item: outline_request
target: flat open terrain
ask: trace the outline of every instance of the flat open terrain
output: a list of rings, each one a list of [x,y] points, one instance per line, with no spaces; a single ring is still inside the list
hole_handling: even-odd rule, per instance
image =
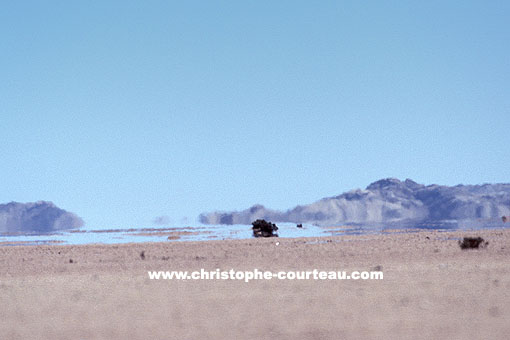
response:
[[[469,232],[436,232],[426,231],[417,233],[289,239],[259,239],[219,241],[69,246],[61,245],[0,247],[0,339],[292,339],[508,339],[510,332],[510,229]],[[217,269],[288,271],[293,270],[360,271],[371,270],[380,265],[384,274],[384,280],[264,280],[248,282],[227,280],[150,280],[146,271]],[[457,239],[468,235],[481,236],[490,243],[486,249],[461,251]]]

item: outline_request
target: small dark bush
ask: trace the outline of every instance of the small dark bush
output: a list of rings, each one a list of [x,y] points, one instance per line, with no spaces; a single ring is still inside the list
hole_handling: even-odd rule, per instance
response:
[[[253,224],[252,225],[253,235],[255,237],[277,237],[279,236],[273,232],[278,231],[278,227],[274,224],[270,222],[268,222],[262,219],[263,220],[259,219],[251,223]]]
[[[462,241],[463,242],[459,241],[459,245],[461,249],[465,250],[466,249],[474,249],[483,248],[487,246],[488,244],[489,243],[482,238],[480,237],[464,237]]]

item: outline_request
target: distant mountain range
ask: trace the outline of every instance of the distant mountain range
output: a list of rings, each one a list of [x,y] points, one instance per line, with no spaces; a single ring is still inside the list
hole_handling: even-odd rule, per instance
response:
[[[60,230],[79,228],[83,225],[83,220],[74,214],[59,208],[51,202],[41,201],[30,203],[23,203],[13,202],[5,204],[0,204],[0,234],[10,233],[21,234],[33,233],[37,234],[42,233],[47,233]]]
[[[350,191],[337,196],[325,198],[308,205],[298,206],[286,211],[279,211],[268,209],[261,205],[255,205],[248,209],[242,211],[226,212],[214,212],[201,214],[199,218],[203,224],[248,224],[257,219],[264,219],[276,222],[308,223],[320,225],[334,225],[345,224],[368,225],[380,224],[391,225],[429,225],[448,224],[466,220],[501,221],[501,216],[510,215],[510,184],[459,185],[455,186],[427,185],[419,184],[409,179],[403,181],[393,178],[387,178],[372,183],[364,190],[359,189]]]

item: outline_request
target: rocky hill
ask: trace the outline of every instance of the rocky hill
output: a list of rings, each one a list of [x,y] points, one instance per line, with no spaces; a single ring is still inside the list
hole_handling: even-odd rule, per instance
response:
[[[83,220],[74,214],[59,208],[51,202],[40,201],[32,203],[23,203],[13,202],[5,204],[0,204],[0,233],[12,233],[17,234],[36,233],[46,233],[61,230],[78,228],[83,225]]]
[[[200,222],[207,224],[248,224],[257,219],[264,219],[278,222],[311,223],[321,225],[352,224],[425,224],[433,225],[453,223],[463,220],[500,220],[502,215],[510,215],[510,184],[459,185],[455,186],[427,185],[419,184],[409,179],[403,181],[393,178],[379,180],[371,184],[364,190],[359,189],[350,191],[337,196],[325,198],[308,205],[298,206],[286,211],[279,211],[268,209],[261,205],[255,205],[248,209],[242,211],[205,213],[200,215]]]

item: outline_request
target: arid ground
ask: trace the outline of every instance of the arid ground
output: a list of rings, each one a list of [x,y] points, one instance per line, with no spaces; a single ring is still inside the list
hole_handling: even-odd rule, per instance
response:
[[[413,233],[288,239],[281,238],[191,242],[146,243],[118,245],[48,246],[0,246],[0,339],[310,339],[508,339],[510,332],[510,229],[470,232],[441,232],[425,231]],[[361,271],[382,268],[384,280],[264,280],[248,282],[229,280],[150,280],[147,271],[172,270],[220,269],[285,271],[292,270]],[[461,250],[457,240],[467,235],[483,237],[489,244],[485,249]]]

